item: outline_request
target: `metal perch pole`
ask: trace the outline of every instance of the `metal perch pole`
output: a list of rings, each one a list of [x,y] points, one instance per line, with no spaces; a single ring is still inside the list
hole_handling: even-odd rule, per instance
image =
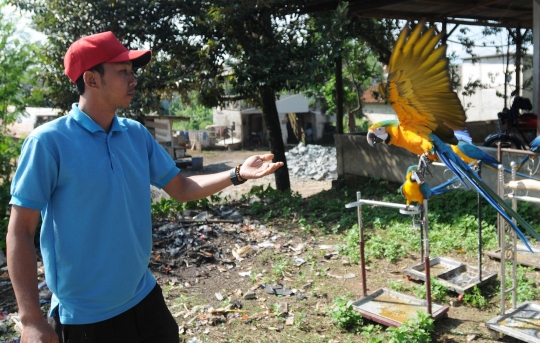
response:
[[[362,286],[363,296],[366,297],[367,295],[366,275],[365,258],[364,241],[362,221],[362,205],[357,206],[358,216],[359,238],[360,252],[361,264],[361,268]],[[361,198],[361,192],[357,192],[357,201],[360,202]]]
[[[428,226],[428,203],[427,199],[424,199],[423,206],[423,213],[424,219],[423,224],[424,240],[425,238],[424,249],[425,250],[424,257],[425,270],[426,280],[426,290],[427,308],[427,312],[432,316],[432,306],[431,291],[430,268],[430,256],[429,249]]]

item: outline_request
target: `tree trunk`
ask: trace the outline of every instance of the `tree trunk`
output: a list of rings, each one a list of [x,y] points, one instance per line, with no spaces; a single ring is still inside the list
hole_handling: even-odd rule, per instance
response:
[[[285,147],[282,136],[281,127],[277,110],[276,105],[275,93],[273,89],[267,86],[260,86],[259,91],[262,103],[263,116],[267,128],[271,154],[274,154],[274,162],[280,161],[284,162],[284,166],[276,170],[275,174],[276,188],[280,191],[287,191],[291,189],[289,176],[285,153]]]
[[[348,113],[348,132],[351,133],[355,132],[356,130],[356,122],[355,113],[349,110]]]
[[[336,85],[335,83],[336,91],[336,131],[339,135],[344,133],[343,126],[343,119],[344,115],[343,106],[343,89],[342,72],[343,74],[342,67],[342,59],[341,54],[335,60],[335,71]]]

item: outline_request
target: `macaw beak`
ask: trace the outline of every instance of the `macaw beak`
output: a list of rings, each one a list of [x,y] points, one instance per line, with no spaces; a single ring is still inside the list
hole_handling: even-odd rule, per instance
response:
[[[378,143],[380,143],[384,141],[372,132],[370,130],[367,135],[367,140],[370,145],[373,146]]]

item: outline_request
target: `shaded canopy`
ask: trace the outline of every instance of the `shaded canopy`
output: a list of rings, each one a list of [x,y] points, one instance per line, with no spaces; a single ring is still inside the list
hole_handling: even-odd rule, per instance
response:
[[[514,28],[519,27],[533,29],[533,0],[410,0],[349,0],[349,11],[352,15],[364,18],[418,20],[425,18],[429,21],[441,22],[445,21],[449,23],[488,26],[498,26]],[[311,0],[305,7],[307,13],[334,10],[341,0]]]

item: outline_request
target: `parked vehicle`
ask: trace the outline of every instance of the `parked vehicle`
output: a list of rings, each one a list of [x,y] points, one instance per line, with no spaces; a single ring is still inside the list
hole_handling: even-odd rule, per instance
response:
[[[530,142],[537,137],[537,115],[530,112],[532,109],[532,104],[530,100],[519,96],[515,96],[510,109],[505,107],[502,112],[498,112],[498,117],[497,132],[491,134],[486,137],[484,142],[484,146],[491,147],[497,147],[497,143],[501,142],[502,147],[514,149],[528,149]],[[522,113],[522,110],[527,111]]]

